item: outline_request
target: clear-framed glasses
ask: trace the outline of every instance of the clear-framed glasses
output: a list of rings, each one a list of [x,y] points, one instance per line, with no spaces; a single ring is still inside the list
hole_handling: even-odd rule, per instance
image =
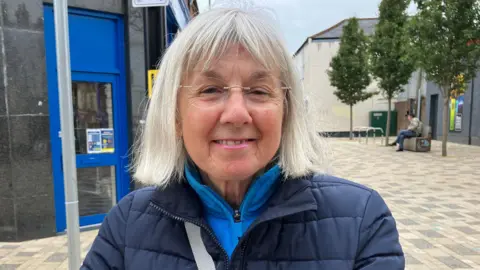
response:
[[[227,100],[231,97],[233,93],[237,92],[241,93],[246,106],[250,108],[259,108],[282,103],[286,97],[286,93],[292,88],[288,87],[273,87],[268,85],[246,86],[233,85],[231,86],[224,86],[212,84],[195,86],[189,85],[179,85],[180,89],[188,91],[188,97],[191,105],[203,109],[209,109],[218,108],[221,106],[225,106]]]

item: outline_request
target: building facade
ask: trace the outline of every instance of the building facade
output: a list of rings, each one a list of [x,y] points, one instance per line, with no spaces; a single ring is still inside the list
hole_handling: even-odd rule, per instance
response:
[[[423,122],[425,122],[427,118],[426,109],[426,98],[427,82],[425,76],[425,74],[419,71],[415,71],[412,75],[408,83],[404,87],[404,92],[400,93],[396,98],[396,101],[394,105],[394,110],[398,112],[397,115],[397,131],[408,128],[409,122],[406,116],[407,113],[412,112]]]
[[[338,53],[343,28],[348,20],[344,20],[328,29],[309,37],[294,55],[294,59],[303,84],[307,100],[309,111],[315,119],[316,125],[318,132],[326,133],[332,136],[348,136],[350,128],[350,107],[340,102],[334,94],[336,88],[330,85],[329,78],[327,74],[331,60]],[[369,112],[374,111],[384,111],[388,110],[388,103],[381,95],[377,95],[367,100],[357,104],[353,108],[353,126],[369,126]],[[359,19],[359,24],[367,36],[372,34],[377,20],[375,19]],[[379,90],[374,80],[366,89],[372,92]]]
[[[142,119],[147,97],[147,70],[156,68],[151,59],[158,60],[166,47],[197,12],[196,0],[172,0],[167,8],[133,8],[130,0],[70,0],[69,11],[72,86],[80,223],[82,227],[101,223],[106,213],[125,195],[135,188],[127,168],[129,161],[128,152]],[[50,236],[64,232],[66,228],[65,205],[62,162],[54,22],[52,0],[0,0],[1,5],[0,20],[0,241],[18,241]]]
[[[317,131],[329,134],[343,136],[349,133],[349,107],[341,103],[334,94],[335,88],[330,85],[327,73],[331,61],[338,51],[343,28],[348,20],[344,20],[330,28],[307,38],[294,55],[295,62],[306,93],[309,110],[316,118]],[[433,139],[441,140],[442,134],[443,105],[444,101],[438,86],[426,80],[425,74],[415,70],[408,83],[404,87],[404,91],[392,100],[392,109],[397,112],[397,132],[401,129],[405,129],[408,125],[407,113],[412,112],[419,116],[420,120],[431,127],[431,135]],[[476,120],[480,113],[480,72],[475,79],[468,83],[465,93],[449,100],[448,141],[466,144],[480,145],[480,121]],[[354,106],[353,117],[354,126],[369,126],[369,111],[388,111],[388,103],[380,94],[370,99]],[[359,19],[359,24],[366,35],[373,35],[378,19],[373,18]],[[377,83],[373,81],[366,91],[378,91]]]
[[[448,141],[458,143],[476,145],[480,145],[480,121],[478,117],[480,116],[480,73],[477,73],[476,78],[469,83],[465,89],[465,93],[449,101],[448,137]],[[439,88],[436,84],[428,81],[427,88],[427,105],[426,107],[427,117],[424,122],[431,126],[433,139],[441,140],[443,133],[443,124],[444,100]]]
[[[349,20],[344,20],[321,32],[307,38],[306,40],[294,55],[294,59],[306,93],[310,111],[316,119],[317,131],[334,136],[345,136],[349,133],[350,125],[350,106],[341,103],[334,94],[336,88],[331,85],[327,74],[331,60],[338,52],[343,31],[343,27],[347,24]],[[406,128],[408,120],[404,115],[410,111],[425,111],[426,82],[419,72],[415,72],[404,87],[405,92],[392,99],[392,110],[397,110],[397,131]],[[370,111],[388,111],[388,102],[383,95],[379,94],[363,102],[356,104],[353,108],[353,126],[370,126]],[[378,18],[362,18],[358,20],[360,27],[368,37],[373,35]],[[371,84],[367,87],[367,91],[376,92],[380,91],[376,81],[372,80]],[[416,106],[420,103],[421,107]]]

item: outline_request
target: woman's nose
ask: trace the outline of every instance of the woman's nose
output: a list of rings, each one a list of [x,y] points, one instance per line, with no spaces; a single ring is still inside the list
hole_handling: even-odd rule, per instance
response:
[[[224,124],[232,124],[236,126],[240,126],[242,125],[251,123],[252,119],[243,92],[243,88],[239,87],[231,87],[225,101],[224,105],[224,109],[220,118],[220,122]]]

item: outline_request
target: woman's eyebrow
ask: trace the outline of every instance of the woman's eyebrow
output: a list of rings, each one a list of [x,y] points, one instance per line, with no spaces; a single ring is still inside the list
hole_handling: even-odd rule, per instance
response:
[[[222,80],[224,79],[223,76],[213,70],[205,70],[207,71],[203,71],[200,75],[205,78],[220,80]]]
[[[249,82],[257,81],[261,80],[270,79],[272,78],[272,74],[269,72],[264,70],[260,70],[254,72],[250,74],[247,80]],[[208,70],[201,72],[200,75],[202,78],[213,79],[221,81],[224,81],[224,77],[219,73],[213,70]]]
[[[271,77],[271,73],[263,70],[259,71],[256,71],[251,74],[248,79],[249,81],[253,81],[266,79],[270,79]]]

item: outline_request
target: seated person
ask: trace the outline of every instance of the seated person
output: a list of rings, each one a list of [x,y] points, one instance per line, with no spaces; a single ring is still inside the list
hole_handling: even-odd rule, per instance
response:
[[[421,131],[422,129],[420,120],[412,113],[408,113],[407,115],[410,122],[408,128],[405,130],[401,130],[398,135],[396,141],[389,145],[393,146],[397,145],[397,151],[403,151],[403,146],[404,140],[405,138],[409,138],[421,136]]]

